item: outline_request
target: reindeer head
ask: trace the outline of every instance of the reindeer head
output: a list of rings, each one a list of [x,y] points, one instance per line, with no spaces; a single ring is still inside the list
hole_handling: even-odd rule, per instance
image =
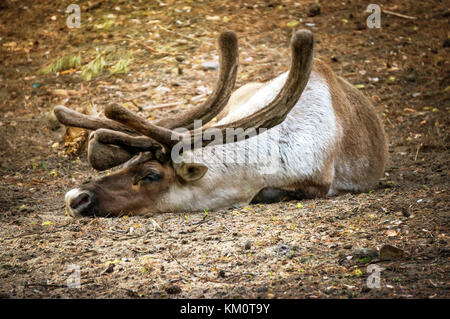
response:
[[[281,123],[298,100],[308,80],[311,69],[313,52],[313,37],[309,31],[296,31],[292,37],[291,42],[292,58],[290,71],[284,86],[274,100],[253,114],[226,125],[212,125],[211,121],[226,105],[230,97],[236,78],[238,63],[237,36],[231,32],[224,32],[219,36],[220,65],[219,78],[213,92],[206,102],[175,117],[163,119],[155,123],[149,121],[116,104],[111,104],[105,107],[106,119],[84,115],[62,106],[57,106],[54,113],[62,124],[94,130],[90,136],[88,151],[88,159],[93,168],[101,171],[122,165],[120,170],[83,185],[68,192],[65,197],[68,212],[73,216],[114,216],[142,212],[163,212],[169,210],[166,195],[170,188],[176,186],[180,188],[191,183],[197,183],[207,172],[208,168],[204,164],[180,162],[171,154],[176,145],[180,151],[193,146],[207,147],[212,141],[203,139],[202,130],[194,129],[194,120],[199,120],[218,131],[222,137],[222,144],[230,143],[226,133],[227,128],[243,128],[237,132],[242,132],[249,128],[263,128],[268,129]],[[243,132],[241,136],[237,135],[232,142],[249,138]],[[184,132],[180,132],[179,128],[185,128]]]

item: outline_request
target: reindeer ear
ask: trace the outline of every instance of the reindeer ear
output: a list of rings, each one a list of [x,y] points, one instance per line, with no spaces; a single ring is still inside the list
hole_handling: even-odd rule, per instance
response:
[[[196,181],[200,179],[204,176],[208,169],[208,167],[202,164],[196,163],[188,163],[183,162],[179,163],[173,163],[173,167],[177,175],[187,182],[192,182]]]

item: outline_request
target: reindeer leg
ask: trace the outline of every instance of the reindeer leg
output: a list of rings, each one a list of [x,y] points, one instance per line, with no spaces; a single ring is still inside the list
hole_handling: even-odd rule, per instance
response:
[[[250,204],[267,204],[274,203],[282,201],[301,200],[306,198],[301,193],[295,190],[287,190],[278,188],[270,187],[263,188],[252,200]]]

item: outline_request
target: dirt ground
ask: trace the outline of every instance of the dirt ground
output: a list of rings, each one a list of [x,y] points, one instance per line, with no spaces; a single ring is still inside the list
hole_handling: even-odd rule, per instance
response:
[[[407,16],[381,12],[381,29],[366,28],[366,1],[319,1],[320,13],[309,7],[312,1],[265,0],[253,1],[133,1],[19,1],[7,0],[0,2],[0,296],[6,298],[375,298],[449,298],[449,168],[450,164],[449,139],[450,85],[449,50],[449,9],[447,1],[376,1],[385,10]],[[153,120],[202,102],[211,90],[218,71],[203,69],[202,63],[217,60],[215,40],[220,31],[230,28],[239,34],[240,68],[236,88],[250,81],[267,81],[289,67],[288,43],[293,27],[313,30],[316,41],[316,55],[364,92],[380,110],[390,142],[390,160],[385,177],[368,193],[343,195],[331,198],[248,206],[211,212],[193,212],[137,217],[74,219],[65,214],[64,193],[89,178],[101,175],[88,166],[84,152],[74,156],[63,156],[65,128],[51,126],[47,114],[58,103],[76,109],[101,109],[109,102],[116,101]],[[90,81],[81,80],[79,69],[45,75],[38,71],[66,54],[81,54],[83,65],[102,52],[121,52],[132,57],[128,73],[111,75],[107,71]],[[68,29],[65,8],[73,2],[81,5],[81,29]],[[367,286],[369,264],[381,266],[381,287],[372,289]],[[395,260],[380,260],[378,250],[385,245],[392,245],[402,250]],[[80,270],[81,288],[67,288],[67,280],[74,277],[69,265],[77,265]]]

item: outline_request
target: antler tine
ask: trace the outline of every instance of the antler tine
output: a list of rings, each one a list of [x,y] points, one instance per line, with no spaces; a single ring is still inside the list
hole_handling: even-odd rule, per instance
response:
[[[217,114],[221,112],[227,103],[231,95],[236,79],[238,64],[238,42],[236,34],[230,31],[226,31],[221,33],[218,39],[218,47],[220,52],[219,63],[220,66],[219,75],[214,91],[204,103],[179,115],[156,122],[156,125],[170,129],[181,127],[191,130],[194,126],[193,124],[194,120],[200,120],[205,124],[213,119]]]
[[[96,137],[99,142],[106,144],[111,144],[116,145],[121,147],[135,152],[146,151],[160,150],[162,149],[161,145],[150,138],[145,136],[134,136],[121,132],[111,130],[107,129],[99,129],[92,133]]]
[[[130,159],[140,152],[151,152],[156,158],[160,158],[162,155],[162,148],[160,144],[145,136],[133,136],[120,132],[107,129],[99,129],[91,133],[88,149],[88,158],[89,162],[94,169],[102,171],[122,164]]]
[[[91,134],[91,138],[88,145],[88,160],[91,166],[96,170],[103,171],[122,164],[126,162],[137,154],[120,147],[108,144],[101,143],[95,135]]]
[[[291,39],[291,52],[292,50],[291,67],[287,79],[283,87],[274,100],[263,108],[251,115],[229,124],[213,127],[219,129],[222,133],[223,143],[233,142],[226,139],[226,128],[239,128],[246,129],[252,127],[256,129],[261,128],[269,129],[281,123],[297,102],[301,95],[308,81],[312,66],[313,54],[313,36],[311,32],[306,30],[302,30],[294,33]],[[153,138],[159,142],[170,148],[183,139],[185,135],[163,127],[153,124],[146,120],[134,114],[128,110],[116,104],[106,106],[105,115],[109,118],[113,119],[145,135]],[[202,146],[208,145],[211,141],[202,139],[202,132],[189,131],[192,146],[197,141],[202,141]],[[244,131],[240,135],[236,136],[234,140],[241,140],[251,137],[246,135]]]
[[[97,170],[102,171],[122,164],[130,159],[138,153],[146,151],[155,152],[161,151],[161,145],[150,138],[146,136],[135,136],[137,132],[124,125],[109,119],[100,118],[83,114],[60,105],[55,107],[54,112],[59,121],[64,125],[94,130],[91,134],[88,146],[88,160],[92,167]]]
[[[156,125],[115,103],[105,106],[105,115],[109,118],[119,122],[146,136],[150,137],[155,140],[167,147],[170,148],[177,143],[177,139],[183,137],[183,135],[169,129]]]
[[[116,104],[111,104],[105,108],[105,115],[109,118],[122,123],[131,128],[162,143],[169,148],[177,143],[177,138],[182,136],[180,134],[174,133],[171,129],[185,126],[188,129],[193,129],[193,120],[202,120],[202,123],[207,123],[224,108],[230,97],[236,78],[238,62],[238,50],[237,37],[235,33],[230,31],[226,31],[221,33],[218,40],[220,55],[220,69],[218,82],[214,91],[205,103],[176,117],[161,120],[155,124],[151,123]],[[172,132],[174,135],[175,140],[172,137]]]
[[[79,127],[91,130],[97,130],[91,137],[88,148],[88,159],[94,169],[103,170],[122,164],[127,161],[139,151],[157,151],[162,149],[152,139],[142,136],[138,137],[129,135],[124,133],[136,134],[136,131],[127,126],[108,119],[103,119],[82,114],[62,106],[57,106],[54,110],[55,114],[60,122],[65,125]],[[162,127],[173,128],[185,126],[189,129],[193,128],[193,120],[198,119],[205,123],[209,121],[224,108],[230,97],[236,78],[238,62],[238,53],[237,36],[232,31],[222,32],[218,40],[218,45],[220,53],[220,66],[219,77],[215,89],[205,103],[176,117],[160,120],[157,124]],[[161,131],[155,127],[154,131],[136,130],[148,136],[154,136],[168,147],[172,147],[171,140],[166,137],[171,135],[170,131],[157,132]],[[151,127],[150,123],[135,116],[138,122],[143,122]],[[107,115],[109,110],[104,110]],[[120,146],[121,148],[116,147],[112,145]]]
[[[288,114],[298,101],[308,81],[312,69],[314,41],[313,34],[307,30],[299,30],[294,33],[291,39],[291,65],[287,79],[283,87],[274,100],[264,107],[251,115],[228,124],[213,127],[222,130],[224,141],[226,144],[225,137],[225,128],[239,128],[246,129],[252,127],[256,129],[261,128],[269,129],[283,122]],[[199,138],[195,136],[192,136],[192,144]],[[246,136],[237,136],[236,140],[240,140]],[[208,143],[211,141],[203,141],[203,145]]]
[[[59,105],[54,108],[54,112],[59,122],[67,126],[83,128],[91,130],[95,130],[101,128],[128,133],[137,133],[126,126],[116,122],[109,119],[105,119],[87,115],[78,112],[61,105]]]

